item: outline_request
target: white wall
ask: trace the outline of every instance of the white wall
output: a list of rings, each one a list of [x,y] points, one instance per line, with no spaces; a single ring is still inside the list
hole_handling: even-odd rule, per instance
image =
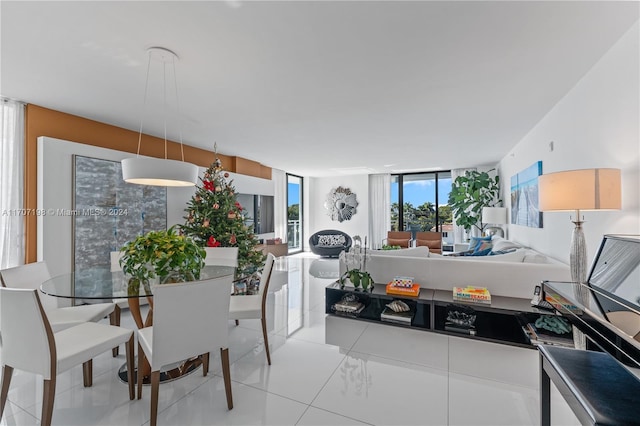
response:
[[[305,213],[305,235],[304,248],[308,251],[308,238],[317,231],[327,229],[336,229],[345,232],[351,236],[358,235],[363,238],[368,235],[368,175],[352,175],[346,176],[315,178],[305,178],[305,200],[306,204]],[[350,220],[341,222],[332,220],[324,206],[326,200],[329,193],[339,186],[350,189],[356,196],[358,203],[356,213]]]
[[[588,168],[620,168],[622,172],[622,210],[613,212],[601,211],[584,211],[585,222],[583,226],[587,242],[589,260],[593,258],[604,234],[619,233],[640,234],[640,131],[639,126],[640,108],[639,24],[636,23],[601,59],[551,111],[501,160],[499,166],[503,187],[502,196],[508,206],[510,177],[539,160],[543,161],[543,174],[557,171]],[[544,228],[538,229],[509,224],[509,238],[523,243],[567,263],[569,259],[569,249],[573,225],[570,221],[571,212],[545,212],[543,219]],[[549,146],[553,141],[553,151]]]
[[[72,209],[72,158],[73,154],[116,161],[131,157],[129,153],[41,136],[38,140],[38,210]],[[55,275],[70,272],[72,268],[72,216],[48,215],[38,217],[38,260],[46,260],[51,273]],[[167,188],[167,226],[185,222],[183,217],[186,203],[196,191],[194,187],[186,188]],[[253,194],[274,195],[273,181],[249,176],[229,173],[237,192]],[[200,167],[201,176],[205,169]]]

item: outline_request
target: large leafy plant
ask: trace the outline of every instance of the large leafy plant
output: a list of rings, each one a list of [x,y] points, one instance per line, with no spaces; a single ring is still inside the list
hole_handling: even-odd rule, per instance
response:
[[[457,177],[452,184],[448,202],[452,209],[456,224],[464,228],[468,233],[474,225],[480,232],[484,231],[485,226],[481,221],[483,207],[492,207],[498,205],[503,201],[500,198],[500,182],[498,174],[491,176],[491,172],[495,171],[495,168],[485,172],[471,171],[466,171],[464,175]]]
[[[204,266],[205,250],[188,237],[178,234],[172,227],[166,230],[158,231],[151,231],[134,239],[121,248],[123,254],[120,260],[120,265],[124,273],[143,282],[158,277],[161,282],[165,282],[170,275],[179,275],[186,279],[199,279],[200,271]]]

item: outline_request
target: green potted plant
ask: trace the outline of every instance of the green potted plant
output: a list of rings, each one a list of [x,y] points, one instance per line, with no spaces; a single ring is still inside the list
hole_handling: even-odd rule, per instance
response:
[[[148,232],[125,244],[121,249],[123,255],[120,260],[120,265],[124,273],[128,275],[133,279],[133,283],[148,285],[149,280],[158,277],[160,283],[187,281],[199,278],[200,271],[204,266],[205,250],[199,246],[191,238],[178,234],[172,227],[166,230]],[[130,291],[137,290],[130,286]]]
[[[500,198],[500,180],[497,174],[492,177],[490,173],[496,170],[492,169],[486,172],[468,171],[463,175],[456,178],[452,183],[451,191],[449,195],[448,203],[451,207],[456,224],[464,228],[468,233],[474,226],[483,234],[485,225],[481,221],[483,207],[492,207],[498,205],[503,201]]]

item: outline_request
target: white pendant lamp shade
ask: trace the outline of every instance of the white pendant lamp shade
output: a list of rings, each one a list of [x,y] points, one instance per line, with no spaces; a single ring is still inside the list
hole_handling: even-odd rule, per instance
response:
[[[142,157],[135,157],[122,160],[122,172],[124,181],[135,184],[158,186],[173,186],[177,187],[188,186],[192,186],[197,183],[198,171],[198,167],[193,164],[177,160]]]
[[[166,116],[167,104],[166,99],[167,85],[166,78],[168,65],[172,71],[174,83],[176,106],[176,117],[180,115],[179,108],[177,82],[175,64],[178,58],[174,52],[168,49],[160,47],[150,47],[148,51],[148,57],[147,74],[145,86],[143,109],[146,104],[150,70],[152,58],[161,63],[163,74],[162,90],[164,101],[164,158],[139,157],[142,140],[143,120],[141,120],[136,157],[121,160],[123,180],[128,183],[146,185],[172,187],[194,186],[197,182],[198,176],[198,166],[184,161],[184,151],[182,141],[182,134],[180,130],[180,145],[182,161],[167,159],[167,127]]]

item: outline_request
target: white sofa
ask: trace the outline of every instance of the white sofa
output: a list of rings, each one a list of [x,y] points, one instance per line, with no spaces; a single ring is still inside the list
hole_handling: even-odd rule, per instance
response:
[[[464,286],[468,285],[486,287],[492,295],[526,298],[532,298],[534,286],[545,280],[560,281],[570,281],[570,271],[567,265],[528,248],[519,248],[510,253],[492,256],[472,257],[459,257],[430,254],[425,246],[407,249],[391,251],[373,250],[365,267],[376,283],[387,283],[397,276],[407,276],[414,277],[414,282],[420,283],[423,288],[450,290],[455,286]],[[339,264],[341,274],[347,270],[342,257]]]

